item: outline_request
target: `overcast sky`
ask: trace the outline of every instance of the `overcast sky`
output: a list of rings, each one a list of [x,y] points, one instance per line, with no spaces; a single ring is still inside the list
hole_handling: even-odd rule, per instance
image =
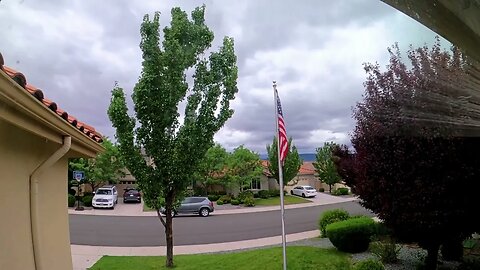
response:
[[[114,139],[114,132],[106,112],[110,99],[110,92],[116,80],[126,91],[129,99],[141,70],[141,57],[139,28],[144,15],[160,11],[162,27],[170,22],[170,8],[176,5],[189,12],[196,6],[206,4],[206,22],[215,34],[213,49],[217,49],[224,35],[233,36],[239,65],[238,93],[232,105],[236,112],[214,139],[229,150],[241,144],[260,153],[265,153],[265,144],[270,143],[275,132],[272,81],[276,79],[288,132],[301,153],[311,153],[326,141],[349,144],[349,135],[355,124],[352,118],[352,108],[361,98],[365,76],[362,63],[377,62],[384,66],[388,58],[387,47],[398,41],[405,51],[410,43],[416,46],[433,43],[434,33],[415,21],[378,0],[353,0],[331,1],[324,0],[236,1],[184,1],[78,0],[1,0],[0,5],[0,49],[7,65],[24,73],[28,82],[43,90],[47,98],[54,100],[62,109],[94,127],[104,135]]]

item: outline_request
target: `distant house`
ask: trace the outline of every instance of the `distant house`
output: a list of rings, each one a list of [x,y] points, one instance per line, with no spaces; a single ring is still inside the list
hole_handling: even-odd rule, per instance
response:
[[[68,158],[93,157],[104,148],[99,144],[103,138],[94,128],[81,122],[58,107],[56,103],[44,97],[44,92],[29,84],[23,74],[5,66],[2,55],[0,53],[0,163],[2,194],[0,212],[2,219],[0,223],[0,269],[57,269],[68,270],[73,268],[70,249],[69,226],[67,206],[67,191]]]

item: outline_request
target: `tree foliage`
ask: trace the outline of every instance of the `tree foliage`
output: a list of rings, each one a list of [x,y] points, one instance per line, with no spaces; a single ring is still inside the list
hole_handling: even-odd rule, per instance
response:
[[[249,189],[252,181],[259,180],[263,170],[260,159],[258,154],[241,145],[234,150],[229,157],[227,163],[228,170],[227,171],[227,180],[226,184],[232,187],[239,187],[240,191],[242,191],[245,189]]]
[[[227,168],[227,163],[229,156],[229,154],[220,144],[216,144],[209,148],[206,153],[204,157],[201,161],[195,174],[195,178],[196,182],[200,184],[202,188],[205,196],[211,185],[218,184],[224,184],[226,176]]]
[[[122,157],[117,146],[105,137],[101,145],[104,147],[105,151],[98,154],[94,159],[78,158],[70,160],[69,167],[71,171],[84,171],[84,178],[81,183],[90,185],[93,192],[101,185],[105,183],[116,183],[119,177],[123,177],[124,173],[122,170],[125,166]]]
[[[333,150],[340,146],[333,142],[325,142],[323,146],[316,149],[316,160],[313,164],[320,180],[322,182],[329,186],[329,192],[332,193],[332,185],[341,182],[341,178],[337,171],[334,161],[332,153]]]
[[[201,158],[213,144],[213,136],[233,114],[230,103],[237,91],[237,69],[233,38],[225,37],[218,51],[211,52],[207,57],[206,52],[210,47],[215,36],[205,23],[205,6],[193,9],[190,17],[179,8],[172,8],[171,13],[171,23],[163,29],[163,40],[160,44],[160,13],[156,12],[152,20],[146,14],[141,27],[142,73],[134,88],[132,97],[136,116],[129,117],[123,89],[117,86],[113,89],[111,102],[108,113],[115,129],[121,152],[125,159],[128,168],[137,181],[144,194],[144,201],[150,207],[157,210],[158,217],[165,227],[167,250],[166,267],[173,267],[173,234],[171,213],[173,206],[181,200],[187,187],[191,182]],[[183,125],[180,121],[179,103],[186,99]],[[193,70],[193,87],[189,87],[187,80],[187,70]],[[161,206],[165,206],[166,216],[165,221],[160,212]],[[145,162],[144,156],[151,158],[151,165]]]
[[[289,151],[288,151],[284,161],[284,165],[282,169],[284,186],[288,184],[298,173],[303,161],[300,156],[296,147],[292,142],[292,138],[289,138],[288,145]],[[271,145],[267,145],[266,148],[268,155],[268,168],[269,172],[273,178],[277,180],[277,183],[279,183],[278,158],[278,154],[277,137],[275,136]]]
[[[441,50],[438,39],[436,44],[430,49],[425,46],[417,49],[410,48],[408,52],[409,65],[404,63],[397,45],[390,50],[390,61],[386,71],[381,71],[377,64],[365,64],[367,76],[363,101],[358,104],[354,112],[356,126],[352,139],[355,153],[349,152],[347,148],[337,150],[335,154],[339,173],[345,177],[361,200],[363,205],[378,215],[400,240],[417,242],[429,252],[426,261],[427,269],[436,269],[436,265],[439,246],[443,243],[455,239],[461,239],[479,229],[479,223],[472,219],[479,211],[475,198],[480,186],[478,179],[480,172],[480,142],[478,138],[461,136],[459,122],[464,121],[467,111],[467,107],[458,106],[466,99],[462,95],[468,63],[458,49],[452,48],[451,52]]]

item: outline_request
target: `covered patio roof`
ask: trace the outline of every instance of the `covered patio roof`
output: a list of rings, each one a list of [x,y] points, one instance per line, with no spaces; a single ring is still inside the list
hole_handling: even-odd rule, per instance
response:
[[[402,12],[421,23],[433,31],[437,33],[457,46],[464,50],[467,55],[480,61],[480,0],[380,0]]]

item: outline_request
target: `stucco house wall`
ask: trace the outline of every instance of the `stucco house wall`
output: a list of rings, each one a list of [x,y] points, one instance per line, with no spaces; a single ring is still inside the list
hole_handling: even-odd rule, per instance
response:
[[[16,270],[51,269],[69,270],[73,268],[70,247],[67,201],[67,192],[68,158],[77,157],[92,157],[104,149],[100,145],[101,137],[94,129],[78,121],[53,105],[52,101],[43,98],[43,92],[28,84],[23,74],[3,66],[3,59],[0,53],[0,165],[2,194],[0,200],[0,269]],[[32,184],[31,176],[36,170],[38,185]],[[60,154],[50,162],[44,163],[55,153]],[[58,152],[61,147],[64,151]]]

